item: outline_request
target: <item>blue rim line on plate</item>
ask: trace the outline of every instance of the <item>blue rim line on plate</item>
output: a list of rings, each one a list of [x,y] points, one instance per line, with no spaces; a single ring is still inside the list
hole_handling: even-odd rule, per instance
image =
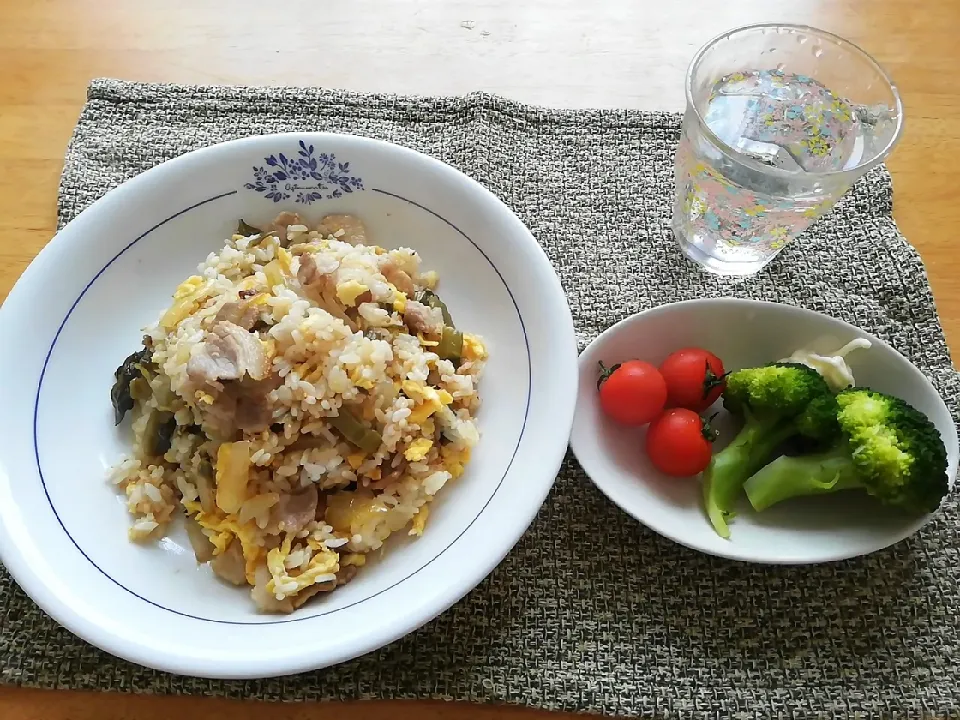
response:
[[[507,467],[493,492],[468,525],[444,548],[435,556],[409,574],[387,587],[371,595],[339,608],[302,617],[252,622],[225,620],[203,617],[176,610],[150,600],[127,587],[112,577],[91,559],[70,534],[55,507],[49,493],[41,466],[37,431],[40,395],[43,381],[48,364],[61,333],[72,313],[86,293],[110,266],[128,250],[155,230],[169,222],[197,208],[220,199],[237,194],[238,190],[228,191],[198,202],[164,219],[131,241],[103,266],[85,287],[71,306],[56,332],[43,364],[35,398],[33,418],[33,438],[35,459],[45,496],[59,524],[73,545],[90,564],[105,577],[127,593],[157,608],[186,618],[219,624],[260,626],[304,621],[333,614],[353,607],[381,595],[409,579],[435,561],[455,544],[470,528],[482,514],[499,491],[513,463],[525,433],[532,393],[532,371],[529,340],[522,317],[513,294],[499,270],[483,250],[468,236],[454,224],[434,211],[415,201],[385,190],[371,187],[371,191],[405,202],[430,214],[448,225],[469,242],[485,259],[500,279],[514,306],[523,333],[526,350],[528,391],[521,430]]]

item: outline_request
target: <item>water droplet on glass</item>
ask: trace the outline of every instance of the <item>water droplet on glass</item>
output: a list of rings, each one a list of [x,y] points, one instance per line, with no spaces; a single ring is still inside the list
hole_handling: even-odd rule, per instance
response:
[[[803,35],[798,35],[797,38],[798,43],[801,45],[805,44],[807,41],[807,37]]]
[[[823,51],[822,47],[817,46],[819,47],[814,48],[813,55],[818,58],[822,56],[823,52]]]

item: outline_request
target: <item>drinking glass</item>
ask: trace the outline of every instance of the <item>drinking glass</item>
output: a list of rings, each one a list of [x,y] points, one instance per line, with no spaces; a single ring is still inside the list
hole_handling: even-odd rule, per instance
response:
[[[751,275],[759,271],[808,226],[829,211],[859,177],[883,161],[897,143],[903,128],[903,111],[899,91],[878,63],[859,47],[835,35],[808,26],[760,24],[727,31],[702,47],[689,65],[686,80],[687,103],[675,165],[676,194],[671,225],[683,252],[710,272],[726,275]]]

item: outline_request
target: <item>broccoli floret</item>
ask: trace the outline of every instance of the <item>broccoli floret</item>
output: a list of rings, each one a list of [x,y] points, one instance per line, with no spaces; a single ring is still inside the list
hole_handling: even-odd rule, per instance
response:
[[[863,388],[852,388],[837,395],[838,438],[830,449],[822,452],[779,458],[756,472],[743,486],[752,506],[759,511],[792,497],[829,493],[847,489],[862,489],[885,504],[912,512],[933,512],[948,490],[946,449],[939,432],[926,416],[899,398]]]
[[[799,435],[805,439],[822,445],[834,442],[840,430],[838,422],[838,417],[839,408],[837,398],[829,392],[813,398],[809,404],[795,417],[793,421]]]
[[[730,537],[727,521],[733,514],[733,507],[746,479],[766,464],[780,445],[793,436],[800,435],[816,440],[835,436],[837,411],[835,398],[826,382],[818,372],[802,364],[776,363],[770,365],[733,372],[728,376],[723,402],[727,410],[743,419],[744,424],[737,436],[725,449],[714,455],[704,474],[703,488],[705,509],[713,527],[722,538]]]

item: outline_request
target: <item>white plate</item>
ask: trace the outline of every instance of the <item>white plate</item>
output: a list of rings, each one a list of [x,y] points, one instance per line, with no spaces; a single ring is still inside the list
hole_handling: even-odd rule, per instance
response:
[[[627,429],[607,419],[600,410],[596,385],[598,360],[608,365],[637,357],[657,365],[675,350],[689,346],[703,347],[720,356],[727,371],[780,360],[802,347],[829,353],[856,337],[868,338],[875,346],[852,353],[848,359],[857,383],[901,397],[934,421],[948,449],[948,476],[953,483],[958,465],[957,431],[949,412],[931,383],[905,358],[881,340],[839,320],[793,306],[739,299],[704,299],[661,306],[619,322],[595,339],[580,356],[580,382],[571,445],[583,468],[604,493],[630,515],[657,532],[681,544],[709,554],[758,563],[800,564],[838,560],[876,551],[912,535],[929,520],[929,516],[912,517],[884,508],[861,492],[787,501],[761,513],[752,512],[745,498],[730,525],[730,540],[717,536],[702,510],[700,478],[672,479],[658,472],[649,462],[643,449],[645,429]],[[736,431],[726,423],[717,449]]]
[[[213,146],[160,165],[107,194],[57,235],[28,267],[0,310],[0,493],[0,557],[15,579],[44,610],[77,635],[112,653],[141,664],[181,674],[227,678],[262,677],[314,669],[352,658],[399,638],[439,614],[473,588],[497,565],[531,522],[551,486],[565,451],[575,403],[576,347],[571,317],[560,284],[542,250],[517,217],[487,190],[447,165],[399,146],[357,137],[316,133],[256,137]],[[107,468],[128,450],[127,438],[113,428],[109,395],[115,367],[140,344],[140,328],[156,320],[177,285],[231,233],[239,216],[255,226],[290,208],[314,220],[334,211],[359,214],[380,246],[412,246],[441,277],[440,292],[460,326],[486,337],[491,355],[481,386],[480,441],[466,475],[440,492],[421,540],[392,542],[382,559],[338,591],[285,617],[257,615],[247,592],[217,583],[206,566],[198,569],[182,527],[155,547],[128,543],[126,507],[105,480]],[[334,155],[336,174],[359,179],[346,193],[328,175]],[[264,181],[281,168],[286,178]]]

